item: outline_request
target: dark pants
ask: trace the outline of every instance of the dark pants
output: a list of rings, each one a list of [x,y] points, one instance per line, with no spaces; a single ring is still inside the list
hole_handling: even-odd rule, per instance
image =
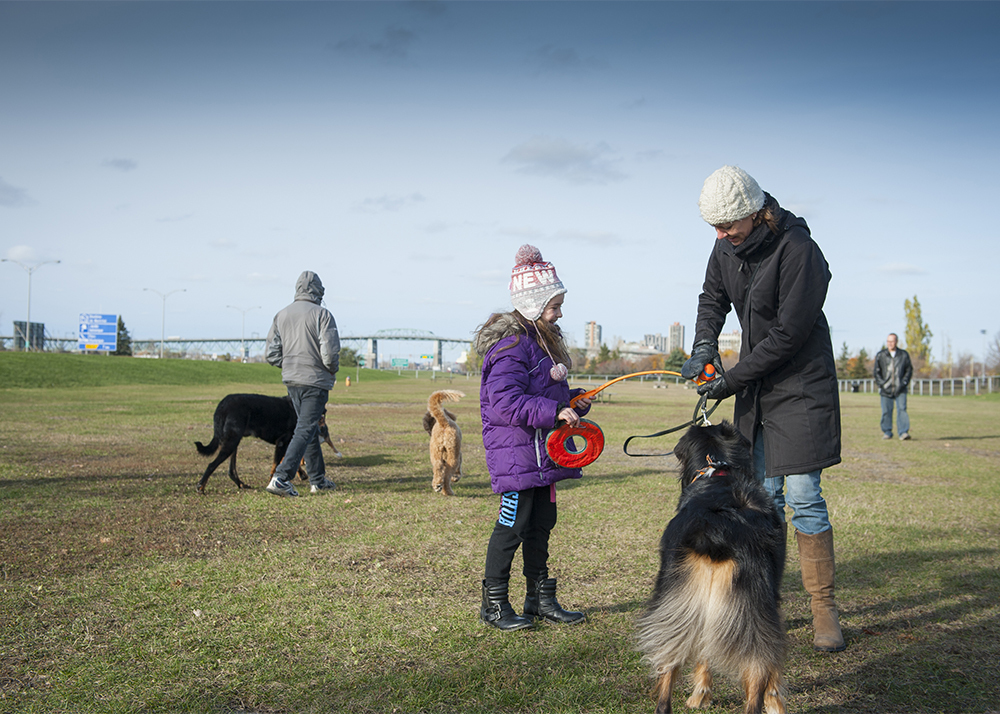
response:
[[[328,398],[328,390],[316,387],[286,385],[288,394],[291,400],[297,416],[296,427],[282,462],[275,471],[275,476],[284,482],[290,482],[296,475],[298,466],[305,455],[306,469],[311,484],[321,484],[325,478],[325,465],[320,447],[319,437],[319,422],[324,413]]]
[[[548,546],[549,536],[557,521],[557,516],[554,486],[544,486],[517,492],[502,493],[499,516],[492,533],[487,550],[485,576],[487,586],[493,586],[508,582],[515,552],[522,544],[523,573],[526,578],[534,580],[547,576]]]

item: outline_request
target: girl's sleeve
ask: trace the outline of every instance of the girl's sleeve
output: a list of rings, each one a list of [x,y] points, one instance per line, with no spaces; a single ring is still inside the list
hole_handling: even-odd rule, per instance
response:
[[[528,366],[520,356],[509,351],[500,353],[492,365],[486,386],[490,399],[490,406],[499,424],[536,428],[550,428],[555,425],[558,412],[558,402],[542,396],[526,394],[529,384]]]

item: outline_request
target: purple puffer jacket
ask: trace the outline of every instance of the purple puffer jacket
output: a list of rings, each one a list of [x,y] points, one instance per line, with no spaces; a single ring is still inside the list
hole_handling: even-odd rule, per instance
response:
[[[484,446],[493,491],[498,494],[549,485],[558,481],[583,476],[580,468],[561,468],[551,460],[546,449],[546,439],[555,426],[558,412],[569,404],[571,397],[585,390],[570,390],[566,381],[554,381],[549,374],[553,361],[531,335],[521,334],[502,336],[490,346],[483,344],[483,335],[479,336],[477,347],[485,348],[480,395]],[[582,414],[589,410],[576,409]]]

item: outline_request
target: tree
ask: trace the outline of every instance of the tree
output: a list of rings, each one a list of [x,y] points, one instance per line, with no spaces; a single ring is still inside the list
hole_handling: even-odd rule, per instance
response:
[[[843,344],[841,352],[836,361],[837,374],[839,379],[844,379],[848,378],[849,369],[849,365],[851,357],[849,351],[846,341]]]
[[[872,373],[869,367],[869,358],[865,348],[861,348],[857,357],[854,358],[849,361],[849,368],[848,377],[852,379],[864,379],[870,377]]]
[[[922,320],[921,306],[915,294],[912,301],[907,298],[904,302],[905,322],[906,326],[905,333],[906,343],[905,347],[909,354],[916,370],[923,369],[930,363],[931,353],[931,339],[933,334],[929,328]]]
[[[130,334],[119,314],[117,322],[117,327],[116,350],[111,354],[122,356],[133,356]]]
[[[352,348],[342,346],[339,355],[339,367],[354,367],[358,365],[358,354],[356,350]]]
[[[664,366],[665,370],[680,372],[680,370],[688,356],[682,348],[675,348],[669,355],[666,360]]]

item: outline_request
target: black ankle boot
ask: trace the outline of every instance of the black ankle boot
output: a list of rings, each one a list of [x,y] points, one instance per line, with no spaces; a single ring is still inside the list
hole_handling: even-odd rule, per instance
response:
[[[508,598],[508,582],[493,586],[487,586],[486,581],[482,581],[482,603],[480,617],[484,623],[501,630],[508,631],[528,628],[533,626],[532,620],[517,615],[510,604]]]
[[[524,605],[524,617],[529,618],[540,618],[559,624],[576,624],[584,622],[586,618],[585,614],[581,612],[568,611],[562,608],[556,599],[556,579],[545,577],[535,580],[527,579],[527,593]]]

